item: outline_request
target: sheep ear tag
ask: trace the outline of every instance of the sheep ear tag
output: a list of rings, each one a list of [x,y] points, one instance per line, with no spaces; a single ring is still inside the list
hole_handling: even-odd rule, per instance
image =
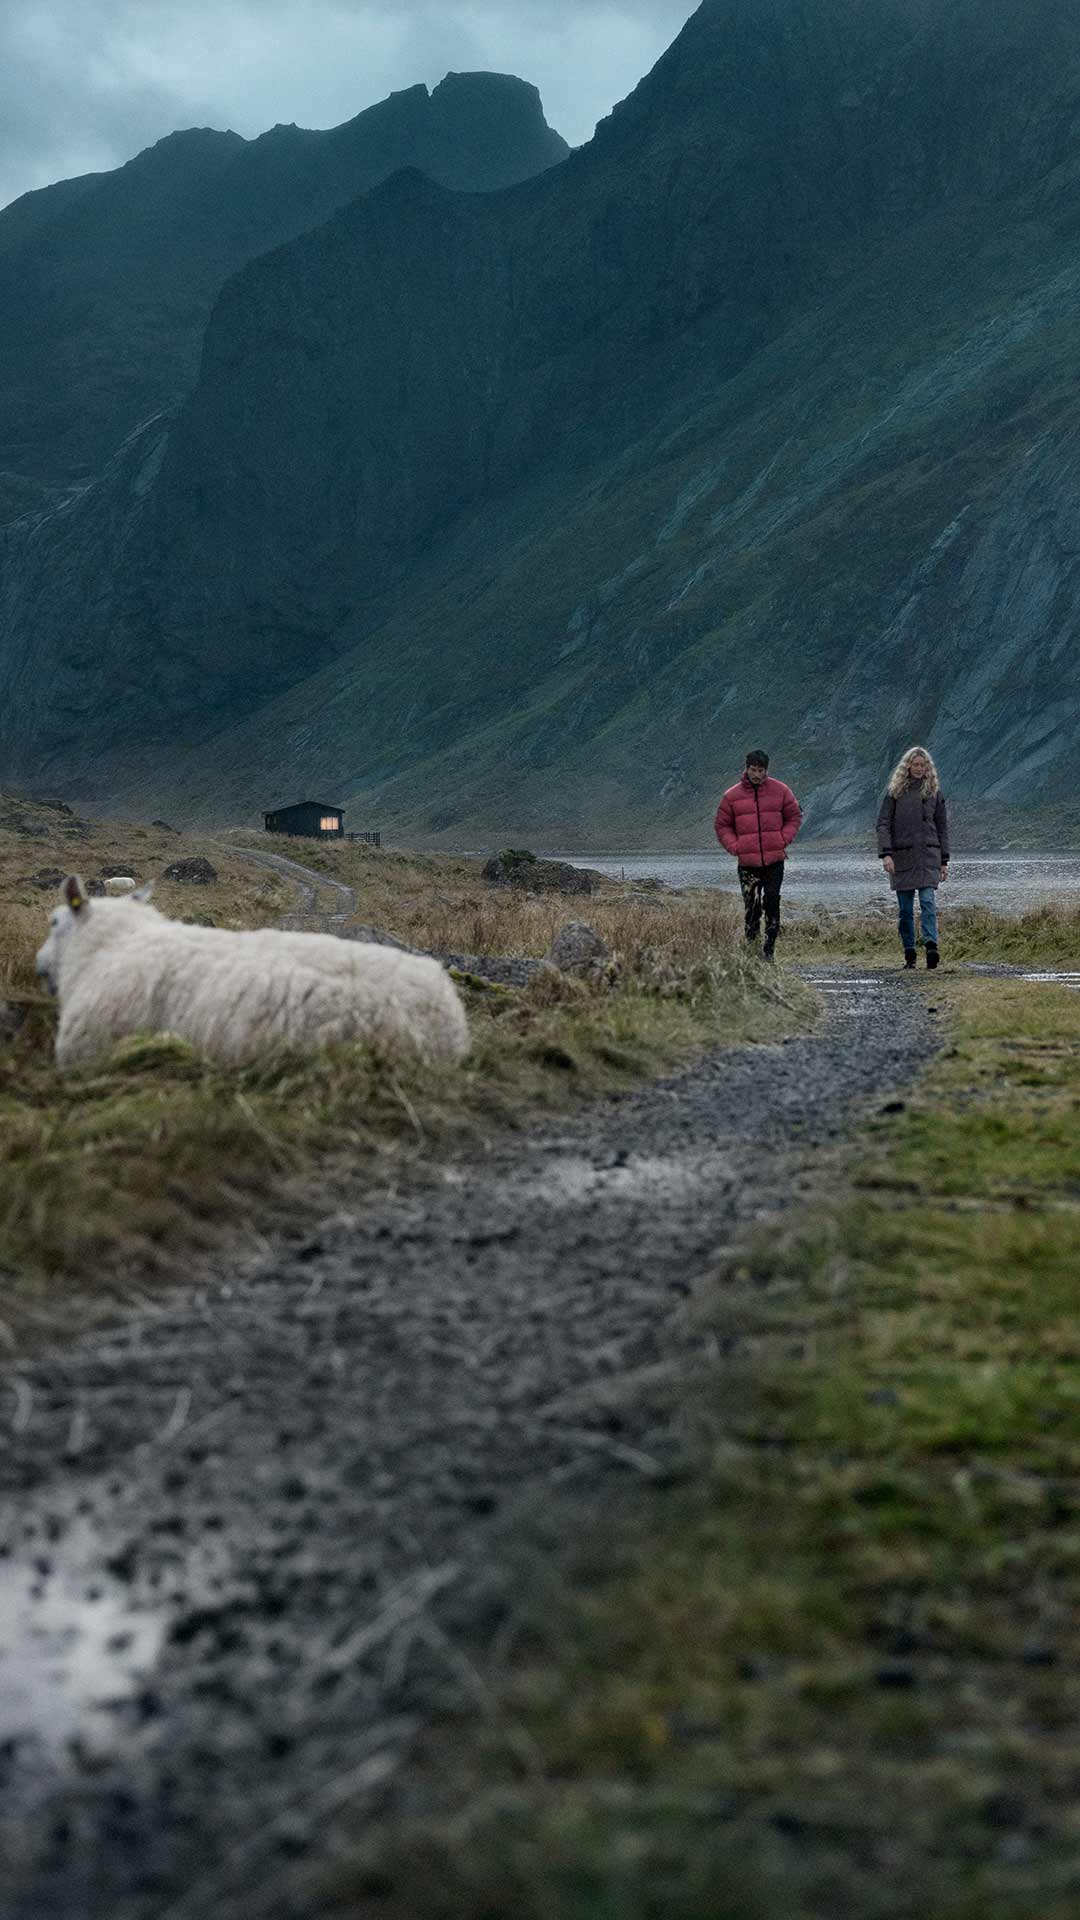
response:
[[[74,914],[84,910],[87,904],[87,897],[84,884],[78,876],[73,875],[68,877],[64,884],[63,895],[65,902]]]

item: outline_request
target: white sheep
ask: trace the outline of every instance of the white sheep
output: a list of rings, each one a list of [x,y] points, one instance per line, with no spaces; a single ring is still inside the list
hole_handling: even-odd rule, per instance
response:
[[[135,892],[138,884],[134,878],[127,876],[110,876],[104,880],[105,895],[112,897],[122,897]]]
[[[65,1067],[93,1059],[121,1037],[142,1032],[174,1032],[217,1063],[245,1065],[279,1044],[310,1049],[353,1039],[368,1040],[392,1053],[458,1060],[469,1050],[465,1013],[453,983],[436,960],[387,947],[352,943],[327,935],[264,930],[241,933],[172,922],[148,904],[149,886],[123,899],[88,899],[83,882],[74,875],[64,883],[64,903],[51,915],[49,935],[37,956],[37,970],[61,1001],[56,1060]]]

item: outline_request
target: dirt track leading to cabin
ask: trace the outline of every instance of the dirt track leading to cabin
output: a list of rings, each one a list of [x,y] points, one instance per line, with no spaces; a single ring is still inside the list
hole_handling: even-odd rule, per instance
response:
[[[221,1912],[315,1920],[294,1879],[325,1855],[339,1805],[372,1806],[407,1782],[415,1731],[470,1682],[466,1655],[496,1634],[505,1609],[489,1541],[516,1501],[565,1483],[604,1490],[612,1476],[662,1475],[679,1443],[669,1416],[635,1379],[685,1360],[690,1337],[679,1308],[722,1251],[762,1220],[815,1189],[815,1161],[860,1114],[909,1081],[933,1049],[935,1018],[902,975],[819,971],[829,1015],[820,1032],[779,1046],[739,1050],[521,1139],[495,1138],[486,1157],[444,1166],[405,1190],[373,1192],[363,1211],[238,1273],[220,1273],[1,1378],[0,1849],[6,1920],[220,1920]]]
[[[230,842],[228,849],[232,856],[278,872],[293,884],[297,896],[293,910],[277,923],[283,930],[318,931],[330,933],[340,931],[357,910],[355,891],[345,884],[307,868],[286,856],[235,847]]]

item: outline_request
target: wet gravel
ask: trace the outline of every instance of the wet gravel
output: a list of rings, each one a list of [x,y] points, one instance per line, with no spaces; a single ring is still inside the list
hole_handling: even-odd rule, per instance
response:
[[[470,1684],[467,1654],[497,1634],[505,1602],[492,1561],[492,1534],[517,1499],[565,1482],[602,1493],[613,1475],[664,1476],[678,1441],[646,1394],[605,1394],[606,1384],[686,1357],[679,1305],[718,1255],[758,1222],[815,1190],[815,1162],[840,1134],[910,1080],[935,1046],[935,1014],[901,974],[815,969],[829,1015],[818,1035],[711,1058],[686,1073],[443,1169],[401,1191],[373,1191],[365,1208],[235,1274],[201,1282],[0,1379],[0,1905],[6,1920],[219,1920],[224,1912],[315,1920],[290,1875],[332,1851],[337,1809],[378,1804],[391,1783],[407,1785],[410,1745],[426,1719]]]

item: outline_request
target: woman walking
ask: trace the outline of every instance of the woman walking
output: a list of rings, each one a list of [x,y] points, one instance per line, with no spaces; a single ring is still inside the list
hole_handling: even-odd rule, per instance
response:
[[[890,780],[877,820],[878,850],[898,902],[900,936],[907,968],[916,966],[915,896],[917,892],[928,969],[936,968],[940,959],[935,889],[948,876],[949,844],[946,806],[933,760],[926,748],[914,746],[903,755]]]

